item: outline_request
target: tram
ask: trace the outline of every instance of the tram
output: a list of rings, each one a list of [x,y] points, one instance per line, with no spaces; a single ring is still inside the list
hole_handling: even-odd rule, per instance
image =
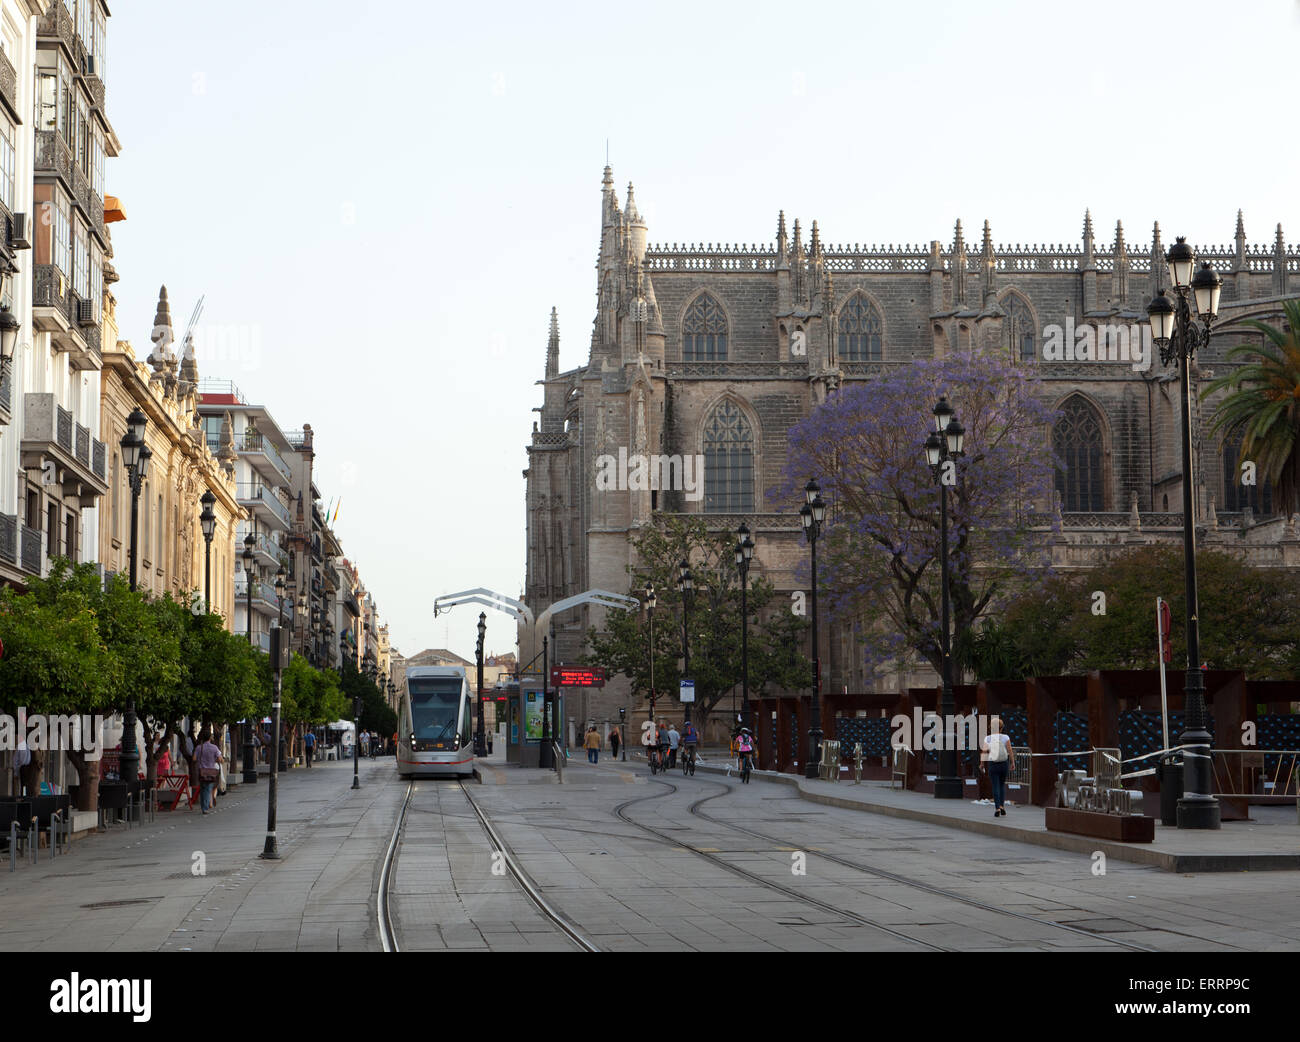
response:
[[[398,734],[397,769],[401,778],[418,777],[467,776],[473,773],[474,751],[473,747],[474,707],[469,680],[463,667],[422,667],[408,667],[398,715]]]

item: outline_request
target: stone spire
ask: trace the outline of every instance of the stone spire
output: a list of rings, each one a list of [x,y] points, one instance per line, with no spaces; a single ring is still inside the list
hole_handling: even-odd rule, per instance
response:
[[[633,184],[629,182],[627,192],[625,210],[625,215],[628,222],[632,224],[641,222],[641,218],[637,209],[634,197],[634,191]]]
[[[806,274],[805,268],[806,256],[802,240],[800,221],[796,217],[794,225],[792,251],[793,285],[793,299],[796,307],[807,307],[807,297]]]
[[[776,239],[777,261],[778,267],[786,266],[788,262],[788,249],[786,225],[784,210],[779,211],[777,235]]]
[[[1128,301],[1128,266],[1127,253],[1122,225],[1122,221],[1117,220],[1115,236],[1112,279],[1112,301],[1115,307],[1123,309]]]
[[[1246,269],[1246,259],[1245,255],[1246,241],[1244,226],[1243,212],[1240,208],[1237,212],[1236,229],[1234,238],[1235,249],[1234,271],[1242,271]]]
[[[1167,269],[1158,220],[1153,224],[1153,232],[1151,258],[1152,284],[1151,288],[1153,297],[1163,287]]]
[[[155,348],[146,361],[155,369],[150,383],[157,382],[161,384],[165,395],[169,397],[175,393],[176,383],[175,371],[177,360],[172,346],[174,339],[166,287],[163,285],[160,291],[151,339]]]
[[[1094,235],[1090,209],[1086,209],[1083,230],[1083,260],[1081,267],[1085,269],[1094,265]]]
[[[186,334],[180,370],[180,397],[186,397],[196,391],[199,380],[199,376],[193,334]]]
[[[545,375],[548,380],[558,375],[559,350],[560,344],[557,311],[554,306],[551,312]]]
[[[1285,295],[1288,291],[1288,285],[1286,265],[1287,257],[1282,225],[1278,223],[1276,227],[1274,266],[1274,291],[1276,295]]]
[[[983,224],[981,256],[983,308],[990,311],[996,303],[996,262],[992,240],[990,222],[986,219]]]
[[[955,222],[952,272],[953,270],[954,307],[960,310],[965,306],[967,298],[966,293],[966,275],[967,257],[961,221],[959,217]]]
[[[233,478],[235,470],[234,465],[238,455],[234,447],[233,422],[230,412],[228,410],[224,415],[221,430],[219,444],[218,459],[227,476]]]

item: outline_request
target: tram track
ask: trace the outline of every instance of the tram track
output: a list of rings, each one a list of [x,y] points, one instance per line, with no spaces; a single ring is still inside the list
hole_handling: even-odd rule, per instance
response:
[[[695,846],[681,839],[634,820],[626,812],[628,808],[640,803],[663,798],[680,790],[673,783],[652,778],[651,783],[666,786],[667,792],[637,798],[623,802],[613,809],[620,819],[636,828],[676,847],[681,847],[723,869],[746,880],[854,924],[867,927],[910,945],[933,951],[952,951],[950,949],[910,935],[856,913],[835,906],[796,889],[775,882],[732,863],[714,853]]]
[[[1100,939],[1098,934],[1070,925],[1017,912],[939,887],[923,883],[879,867],[860,863],[819,850],[816,856],[839,866],[902,885],[914,890],[951,900],[970,907],[1095,940]],[[719,786],[723,791],[696,801],[688,809],[690,814],[703,820],[778,846],[797,846],[793,841],[777,837],[706,814],[699,808],[704,804],[735,792],[736,786],[709,779],[701,779],[704,783]],[[1162,949],[1119,938],[1107,936],[1103,939],[1113,945],[1134,951],[1156,952]]]
[[[464,797],[475,819],[490,842],[492,854],[499,854],[508,872],[527,899],[555,929],[581,951],[594,952],[603,950],[582,933],[580,929],[546,898],[539,886],[521,865],[517,856],[497,830],[462,781],[456,780],[454,785]],[[380,943],[384,952],[401,952],[402,948],[392,912],[391,892],[395,866],[400,856],[402,833],[417,785],[413,780],[408,785],[381,867],[377,898],[377,917]]]

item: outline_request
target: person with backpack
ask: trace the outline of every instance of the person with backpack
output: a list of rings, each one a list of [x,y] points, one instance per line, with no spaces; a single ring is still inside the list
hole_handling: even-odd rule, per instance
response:
[[[1010,736],[1000,732],[1001,720],[995,716],[990,719],[991,733],[984,738],[982,756],[987,765],[995,806],[995,817],[1006,816],[1005,803],[1006,785],[1010,770],[1011,752]]]

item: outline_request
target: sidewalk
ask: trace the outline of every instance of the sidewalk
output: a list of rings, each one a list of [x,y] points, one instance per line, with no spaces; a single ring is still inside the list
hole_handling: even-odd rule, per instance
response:
[[[75,841],[69,853],[51,862],[43,849],[37,866],[21,862],[11,875],[7,860],[0,862],[0,949],[28,951],[355,950],[378,949],[372,922],[373,878],[405,787],[388,784],[395,776],[392,756],[359,761],[360,790],[351,790],[353,763],[336,761],[279,774],[277,821],[279,862],[259,859],[266,837],[268,785],[264,775],[255,785],[232,786],[214,813],[203,817],[197,808],[158,813],[154,822],[132,827],[116,826]]]
[[[1174,873],[1300,870],[1300,827],[1295,806],[1252,806],[1253,821],[1225,823],[1218,831],[1188,831],[1156,824],[1155,840],[1149,844],[1123,843],[1046,830],[1043,807],[1007,804],[1008,816],[994,819],[991,805],[976,804],[968,800],[936,800],[932,795],[890,788],[887,782],[822,781],[772,772],[754,772],[751,780],[796,786],[802,798],[817,803],[907,819],[1089,855],[1100,850],[1109,858],[1153,866]],[[735,774],[735,770],[716,761],[698,766],[699,773]]]

